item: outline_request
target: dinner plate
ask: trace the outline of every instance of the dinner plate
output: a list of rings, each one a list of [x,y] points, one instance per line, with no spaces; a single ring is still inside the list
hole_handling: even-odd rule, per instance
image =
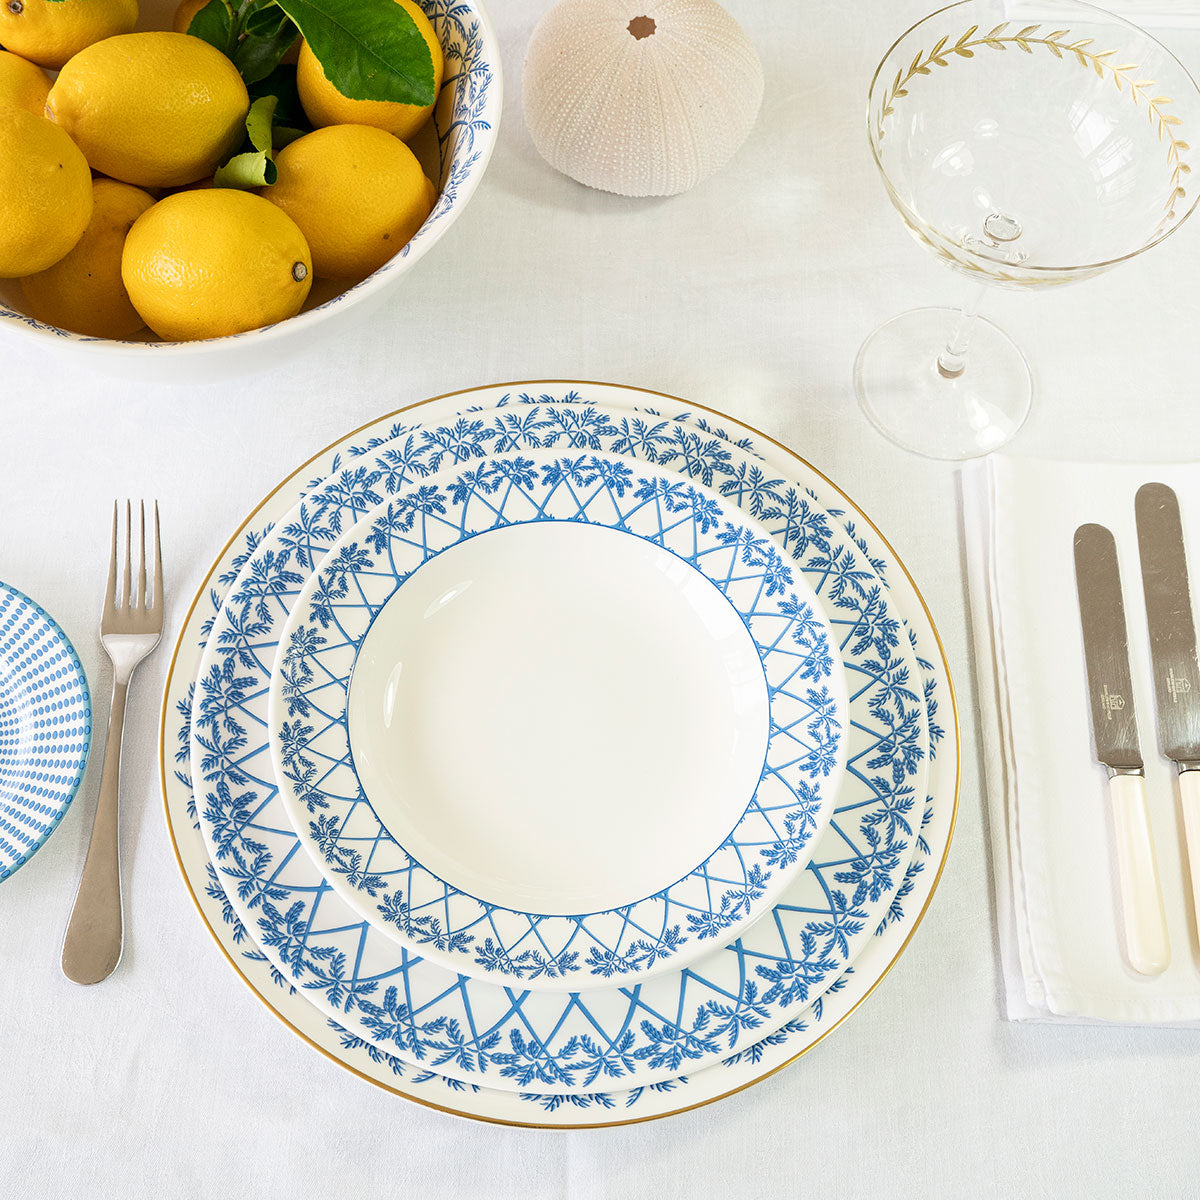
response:
[[[424,478],[381,502],[334,542],[290,609],[273,674],[268,719],[275,776],[293,828],[325,877],[355,911],[420,956],[510,987],[576,991],[682,967],[771,908],[828,823],[845,758],[846,682],[816,595],[787,563],[764,526],[683,476],[612,455],[534,449],[486,457]]]
[[[88,758],[92,729],[90,695],[84,671],[74,647],[55,621],[29,597],[0,582],[0,882],[10,876],[36,852],[58,825],[78,790]]]
[[[230,901],[270,960],[352,1032],[417,1065],[433,1065],[443,1074],[504,1088],[570,1093],[597,1070],[630,1086],[669,1078],[685,1063],[700,1067],[788,1020],[792,1011],[834,982],[885,914],[912,852],[912,820],[924,791],[927,736],[918,669],[887,592],[868,556],[801,487],[762,474],[756,462],[720,438],[696,436],[670,421],[660,421],[644,436],[643,423],[565,398],[567,403],[523,403],[417,431],[415,442],[436,448],[429,469],[481,458],[499,429],[508,440],[606,448],[639,462],[681,443],[691,450],[690,471],[700,478],[729,470],[735,486],[720,491],[745,512],[757,507],[793,566],[807,577],[831,616],[850,689],[848,769],[837,812],[808,867],[772,911],[727,948],[715,950],[685,971],[669,971],[631,987],[563,994],[521,992],[462,976],[407,954],[355,915],[299,846],[278,796],[264,729],[269,664],[292,597],[354,511],[347,498],[374,475],[366,463],[336,471],[247,555],[213,626],[195,691],[192,766],[203,787],[200,822],[222,876],[234,885]],[[404,441],[389,481],[413,467],[414,455]],[[389,461],[386,446],[371,461]]]
[[[504,1123],[558,1127],[594,1126],[650,1119],[712,1101],[763,1079],[813,1046],[862,1002],[901,952],[928,905],[947,852],[957,804],[958,762],[957,722],[944,653],[918,591],[880,534],[831,482],[785,448],[749,428],[702,408],[686,413],[684,401],[632,389],[592,384],[576,386],[583,394],[629,411],[631,419],[656,422],[633,411],[636,405],[668,405],[699,438],[726,440],[761,456],[763,472],[802,480],[805,490],[830,507],[841,531],[856,541],[888,577],[892,596],[905,619],[925,677],[923,686],[931,730],[932,780],[915,842],[916,853],[884,919],[850,971],[779,1030],[714,1067],[644,1088],[559,1095],[517,1094],[467,1085],[423,1068],[414,1068],[348,1031],[310,1001],[311,992],[294,987],[251,940],[210,858],[199,829],[190,778],[190,725],[196,677],[207,639],[230,583],[265,535],[309,489],[304,481],[342,470],[386,442],[400,420],[446,421],[468,404],[491,406],[521,391],[522,384],[483,389],[428,400],[357,430],[304,464],[254,509],[217,558],[194,599],[176,645],[164,694],[160,760],[167,820],[180,867],[201,916],[228,961],[266,1005],[303,1038],[328,1057],[384,1089],[444,1111]],[[561,395],[571,384],[547,382],[523,386],[528,392],[552,387]]]

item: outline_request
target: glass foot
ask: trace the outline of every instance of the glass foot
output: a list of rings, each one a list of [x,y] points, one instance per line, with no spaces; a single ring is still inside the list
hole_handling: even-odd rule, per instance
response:
[[[959,316],[955,309],[925,308],[904,313],[881,326],[862,344],[854,368],[855,389],[863,411],[886,438],[905,449],[939,460],[964,460],[991,453],[1012,438],[1028,416],[1033,392],[1030,371],[1022,353],[1006,335],[985,319],[976,318],[961,375],[948,377],[939,370],[938,357]]]

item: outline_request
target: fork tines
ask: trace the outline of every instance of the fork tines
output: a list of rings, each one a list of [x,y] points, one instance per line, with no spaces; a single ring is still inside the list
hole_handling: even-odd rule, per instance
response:
[[[137,569],[136,593],[133,589],[133,548],[132,503],[127,499],[125,503],[123,573],[120,594],[117,590],[119,501],[114,502],[112,529],[112,541],[107,589],[104,604],[104,615],[106,620],[112,615],[128,612],[156,613],[162,610],[163,583],[158,504],[154,501],[154,545],[155,559],[152,592],[147,593],[146,528],[145,501],[139,503],[138,537],[140,548]]]

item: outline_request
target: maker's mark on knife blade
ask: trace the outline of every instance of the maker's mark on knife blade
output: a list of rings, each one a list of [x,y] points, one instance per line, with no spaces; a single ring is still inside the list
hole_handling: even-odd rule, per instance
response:
[[[1198,666],[1196,635],[1178,499],[1172,488],[1154,481],[1139,489],[1135,502],[1139,549],[1150,641],[1160,745],[1165,756],[1179,763],[1200,763],[1200,670]]]
[[[1074,542],[1076,576],[1096,757],[1111,771],[1140,772],[1143,767],[1130,672],[1125,615],[1115,541],[1110,530],[1097,524],[1083,524],[1076,530]]]

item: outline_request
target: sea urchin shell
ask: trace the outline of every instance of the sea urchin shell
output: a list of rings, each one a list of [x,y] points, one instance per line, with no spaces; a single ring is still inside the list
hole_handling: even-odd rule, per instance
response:
[[[672,195],[686,190],[722,166],[742,144],[754,124],[763,96],[763,70],[756,51],[737,22],[714,0],[563,0],[540,21],[530,41],[524,69],[523,97],[526,120],[537,149],[553,167],[589,186],[631,196]]]

